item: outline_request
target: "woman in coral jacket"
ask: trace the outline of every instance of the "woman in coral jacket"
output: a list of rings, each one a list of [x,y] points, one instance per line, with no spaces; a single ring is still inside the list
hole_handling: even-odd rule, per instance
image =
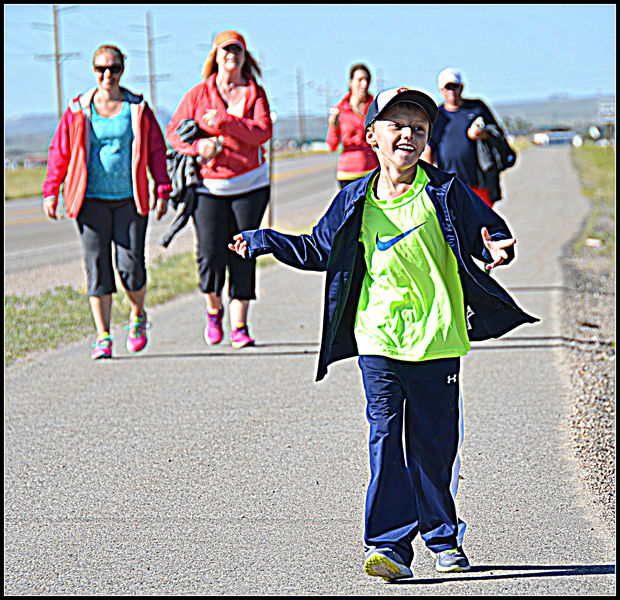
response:
[[[364,177],[378,166],[377,157],[365,140],[364,123],[367,111],[374,98],[368,91],[371,79],[370,70],[363,64],[356,64],[351,67],[349,74],[349,93],[338,102],[330,111],[328,122],[328,131],[326,141],[332,152],[336,150],[341,141],[344,148],[339,159],[337,169],[337,180],[341,188],[355,180]]]
[[[141,97],[119,86],[126,56],[115,46],[102,44],[94,53],[93,70],[97,87],[75,98],[64,113],[50,144],[46,179],[43,186],[44,212],[51,219],[58,219],[57,208],[61,185],[67,217],[76,219],[80,234],[87,276],[89,301],[97,332],[91,355],[92,359],[111,358],[113,340],[110,331],[112,296],[116,289],[112,258],[112,241],[115,245],[116,266],[131,307],[127,346],[129,352],[140,352],[147,346],[147,316],[144,308],[147,278],[145,262],[145,243],[150,199],[147,167],[156,185],[158,221],[166,212],[171,185],[166,168],[166,149],[163,135],[151,110]]]
[[[250,301],[255,299],[255,261],[245,261],[227,251],[227,245],[232,236],[245,229],[259,227],[270,197],[269,172],[262,146],[272,136],[272,123],[266,93],[256,82],[256,77],[261,74],[260,68],[247,49],[244,37],[236,31],[226,30],[216,36],[202,71],[203,81],[190,89],[184,96],[166,128],[167,139],[174,149],[181,154],[199,157],[202,185],[197,188],[197,198],[193,219],[197,236],[197,259],[200,289],[206,297],[206,322],[204,337],[207,344],[219,344],[223,338],[223,308],[222,293],[228,268],[229,305],[232,347],[238,348],[255,345],[248,329],[247,317]],[[195,129],[197,124],[199,134],[188,137],[185,132]]]

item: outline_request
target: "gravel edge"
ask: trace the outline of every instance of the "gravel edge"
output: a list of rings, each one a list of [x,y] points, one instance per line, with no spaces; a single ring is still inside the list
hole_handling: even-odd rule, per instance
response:
[[[613,532],[615,528],[615,487],[616,479],[615,460],[616,456],[615,439],[615,354],[615,261],[595,248],[585,247],[579,250],[574,250],[574,240],[565,245],[562,258],[562,267],[565,286],[561,324],[563,336],[568,340],[568,350],[562,353],[574,392],[569,423],[572,444],[582,478],[592,494],[595,507],[600,510],[603,523]]]

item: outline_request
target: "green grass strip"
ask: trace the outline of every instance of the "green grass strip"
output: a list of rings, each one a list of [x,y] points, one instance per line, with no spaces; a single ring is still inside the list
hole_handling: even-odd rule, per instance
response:
[[[591,238],[601,239],[604,245],[599,252],[605,256],[615,256],[615,148],[598,146],[587,142],[581,148],[571,148],[572,159],[578,171],[584,195],[591,200],[592,206],[581,236],[575,241],[574,248],[577,253],[583,251],[586,239]]]
[[[4,174],[4,181],[5,185],[4,192],[5,200],[16,199],[26,197],[41,197],[42,193],[42,188],[46,173],[46,166],[39,166],[41,167],[27,168],[5,169]]]

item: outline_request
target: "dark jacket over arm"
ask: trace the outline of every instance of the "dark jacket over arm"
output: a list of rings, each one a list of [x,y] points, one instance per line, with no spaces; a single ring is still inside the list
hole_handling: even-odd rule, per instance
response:
[[[300,269],[326,271],[323,325],[317,380],[321,380],[327,372],[328,365],[338,360],[357,355],[353,329],[359,295],[365,272],[363,247],[359,241],[366,190],[376,171],[366,177],[350,184],[340,191],[325,214],[313,229],[311,235],[293,236],[270,230],[242,231],[243,238],[248,244],[248,259],[270,253],[281,262]],[[522,324],[538,322],[538,318],[530,316],[521,309],[506,290],[474,262],[474,258],[486,263],[493,262],[482,241],[481,228],[486,227],[494,241],[511,238],[512,234],[503,219],[457,178],[420,161],[429,178],[426,190],[434,205],[443,235],[457,259],[468,322],[468,333],[470,340],[482,340],[498,337]],[[514,248],[509,246],[506,264],[514,259]]]

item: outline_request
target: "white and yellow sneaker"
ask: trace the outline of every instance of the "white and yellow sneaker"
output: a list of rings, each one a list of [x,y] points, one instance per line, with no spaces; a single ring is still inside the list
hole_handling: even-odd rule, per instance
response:
[[[434,555],[436,562],[435,568],[437,572],[460,572],[469,571],[471,567],[468,559],[464,552],[462,547],[460,547],[440,552]]]
[[[390,581],[402,578],[412,577],[413,574],[410,568],[404,564],[401,557],[391,548],[386,547],[374,550],[366,557],[363,569],[365,574],[372,577],[380,577],[385,581]]]

